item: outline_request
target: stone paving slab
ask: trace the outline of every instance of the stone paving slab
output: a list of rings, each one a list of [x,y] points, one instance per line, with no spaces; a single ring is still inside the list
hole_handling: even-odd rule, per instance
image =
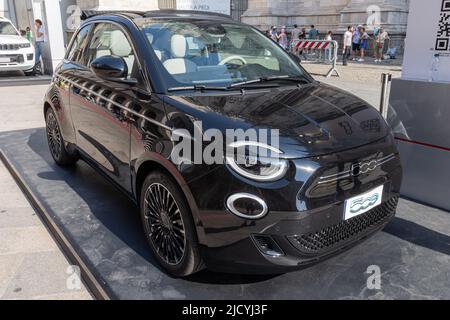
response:
[[[68,290],[66,282],[68,277],[67,270],[69,263],[36,214],[2,163],[0,161],[0,299],[47,299],[57,299],[62,300],[71,298],[78,299],[93,299],[83,286],[78,290]]]

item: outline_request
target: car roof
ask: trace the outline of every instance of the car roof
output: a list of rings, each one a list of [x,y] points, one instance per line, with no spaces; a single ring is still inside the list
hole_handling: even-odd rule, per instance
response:
[[[144,17],[148,17],[150,18],[155,17],[159,18],[164,17],[170,17],[174,18],[178,17],[183,18],[190,17],[190,18],[213,19],[217,19],[232,20],[231,16],[223,14],[211,12],[200,11],[178,10],[164,9],[166,10],[159,10],[149,11],[144,14]]]
[[[233,21],[231,16],[226,15],[218,13],[200,11],[178,10],[166,9],[161,10],[147,11],[105,11],[87,10],[83,10],[82,17],[83,20],[93,17],[104,16],[110,16],[112,15],[125,17],[130,19],[143,18],[191,18],[195,19],[216,20],[220,20]]]

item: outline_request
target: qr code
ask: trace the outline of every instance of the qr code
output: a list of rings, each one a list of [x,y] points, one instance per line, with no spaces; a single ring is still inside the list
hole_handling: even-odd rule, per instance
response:
[[[442,3],[441,11],[444,12],[450,12],[450,0],[443,0]]]
[[[440,51],[446,51],[450,50],[450,0],[442,0],[442,4],[439,22],[438,23],[438,30],[437,34],[435,50]]]

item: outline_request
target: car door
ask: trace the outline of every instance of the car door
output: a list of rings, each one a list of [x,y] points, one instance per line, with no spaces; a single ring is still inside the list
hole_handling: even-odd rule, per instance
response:
[[[82,54],[88,43],[91,25],[88,25],[81,28],[75,35],[63,62],[59,65],[54,75],[55,80],[49,90],[51,91],[46,95],[53,98],[51,102],[57,112],[60,123],[63,137],[65,141],[72,144],[76,144],[76,139],[71,115],[70,102],[71,81],[74,69],[80,61]]]
[[[139,108],[140,100],[137,94],[139,87],[145,87],[140,71],[141,69],[129,36],[123,28],[113,23],[96,23],[93,28],[89,43],[83,55],[83,62],[73,70],[73,80],[70,101],[76,135],[76,143],[81,152],[113,180],[129,193],[132,193],[130,169],[130,135],[132,124],[136,121],[127,110]],[[116,82],[100,78],[88,67],[97,57],[111,55],[123,57],[128,66],[129,78],[137,79],[137,84],[132,86],[129,84]]]

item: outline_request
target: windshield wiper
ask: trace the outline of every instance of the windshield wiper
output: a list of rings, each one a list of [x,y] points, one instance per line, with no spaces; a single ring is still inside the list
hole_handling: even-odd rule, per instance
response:
[[[279,76],[263,77],[257,79],[240,82],[230,85],[231,88],[238,87],[251,84],[262,83],[281,80],[285,81],[289,81],[299,83],[305,83],[307,84],[311,82],[306,79],[301,77],[295,77],[287,75],[283,76]]]
[[[230,89],[227,87],[213,87],[202,85],[194,85],[192,86],[177,87],[169,88],[168,90],[169,92],[180,91],[226,91]]]

